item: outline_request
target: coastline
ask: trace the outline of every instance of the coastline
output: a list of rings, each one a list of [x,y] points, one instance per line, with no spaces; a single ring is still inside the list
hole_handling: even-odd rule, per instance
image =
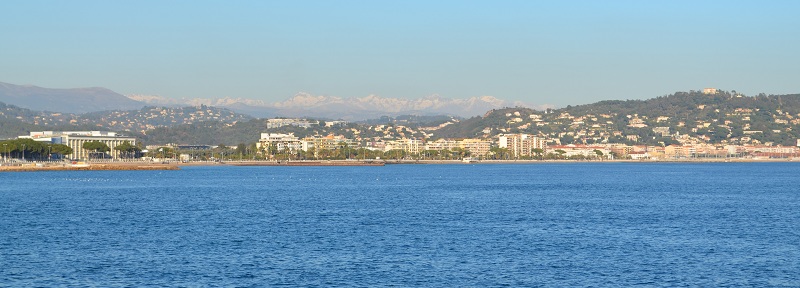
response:
[[[55,165],[51,163],[31,163],[15,166],[0,166],[0,172],[27,172],[50,171],[134,171],[157,170],[179,170],[180,168],[174,164],[160,164],[145,162],[121,162],[119,163],[100,163],[78,164],[74,165],[70,164],[59,163]]]
[[[321,161],[257,161],[235,162],[226,162],[225,165],[234,166],[385,166],[385,161],[365,161],[343,160],[323,160]]]
[[[472,165],[513,164],[523,165],[530,164],[546,164],[611,163],[637,163],[641,164],[648,163],[769,163],[796,162],[794,158],[771,159],[711,158],[703,158],[701,159],[677,159],[635,160],[626,159],[618,160],[489,160],[472,161],[452,160],[376,160],[370,161],[348,160],[281,161],[238,161],[216,162],[167,162],[163,163],[149,162],[111,162],[76,164],[54,163],[28,163],[11,166],[4,165],[0,167],[0,172],[25,172],[48,171],[125,171],[168,170],[180,170],[180,167],[195,166],[229,166],[236,167],[275,166],[309,167],[313,166],[344,167],[364,166],[375,167],[391,165]]]

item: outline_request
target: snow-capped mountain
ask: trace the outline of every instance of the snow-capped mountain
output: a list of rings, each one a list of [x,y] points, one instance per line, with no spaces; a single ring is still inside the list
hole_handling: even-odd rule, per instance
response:
[[[408,114],[434,115],[439,114],[445,114],[466,117],[481,115],[490,110],[505,107],[514,106],[531,107],[522,103],[516,102],[510,103],[492,96],[482,96],[463,99],[456,99],[446,98],[435,95],[417,99],[386,98],[375,95],[347,98],[334,96],[314,95],[307,93],[299,93],[286,100],[273,103],[269,103],[259,100],[239,98],[224,98],[208,99],[204,98],[178,99],[147,95],[128,95],[131,99],[154,105],[203,105],[223,107],[242,113],[246,113],[258,117],[310,117],[355,120],[361,120],[370,118]]]

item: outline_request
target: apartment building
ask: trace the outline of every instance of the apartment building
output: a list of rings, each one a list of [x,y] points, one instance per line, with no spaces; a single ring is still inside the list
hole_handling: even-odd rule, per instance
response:
[[[459,141],[447,139],[438,139],[438,140],[425,143],[425,150],[432,150],[437,151],[448,150],[452,150],[455,148],[460,148]]]
[[[469,151],[472,156],[483,156],[487,155],[490,151],[492,142],[490,140],[469,138],[458,141],[459,147],[465,150]]]
[[[347,138],[341,135],[329,135],[327,136],[317,136],[307,137],[302,139],[302,150],[307,151],[311,149],[320,150],[335,150],[341,148],[343,144],[351,148],[357,148],[359,145],[355,140]]]
[[[514,157],[535,156],[534,149],[539,149],[546,150],[545,139],[535,136],[527,134],[506,134],[498,136],[498,147],[508,149],[509,153]]]
[[[491,148],[492,143],[490,140],[469,138],[467,139],[458,140],[444,139],[440,139],[430,142],[426,142],[424,150],[433,150],[437,151],[446,150],[453,150],[457,148],[469,151],[472,156],[482,156],[488,154]]]
[[[303,149],[303,143],[296,137],[292,133],[288,134],[278,133],[262,133],[258,143],[256,145],[259,150],[271,149],[268,147],[273,147],[278,151],[297,151]]]
[[[417,154],[421,152],[425,148],[424,141],[420,139],[415,139],[411,138],[409,139],[403,139],[397,140],[387,141],[385,147],[385,151],[398,150],[402,150],[412,154]]]

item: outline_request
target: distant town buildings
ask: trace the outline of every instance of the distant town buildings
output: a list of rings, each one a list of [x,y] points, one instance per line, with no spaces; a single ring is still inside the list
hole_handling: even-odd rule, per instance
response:
[[[425,151],[452,151],[461,150],[475,156],[485,156],[489,154],[493,142],[486,139],[466,139],[452,140],[444,139],[428,142],[422,139],[408,138],[380,141],[359,141],[339,135],[313,136],[302,138],[297,137],[292,134],[274,133],[261,133],[261,137],[256,145],[258,150],[264,153],[311,151],[317,153],[324,150],[334,150],[347,148],[356,149],[366,149],[385,152],[398,150],[411,154],[419,154]],[[541,139],[531,142],[534,137],[526,140],[525,145],[532,145],[538,148],[544,147]]]
[[[318,125],[320,121],[312,121],[305,119],[294,119],[276,118],[274,119],[267,119],[266,124],[267,129],[277,128],[287,126],[293,126],[305,128],[311,127],[311,125]]]
[[[322,121],[305,119],[289,118],[274,118],[272,119],[266,119],[266,128],[269,129],[278,128],[286,126],[294,126],[302,128],[308,128],[314,125],[318,125],[326,127],[331,127],[337,125],[343,125],[348,123],[340,120],[330,121]]]

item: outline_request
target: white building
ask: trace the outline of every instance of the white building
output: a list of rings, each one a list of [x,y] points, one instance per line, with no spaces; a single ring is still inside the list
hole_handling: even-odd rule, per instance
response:
[[[345,146],[354,149],[358,149],[359,145],[356,141],[352,139],[346,138],[342,135],[330,135],[326,136],[313,136],[304,138],[301,140],[302,144],[302,149],[305,151],[309,151],[313,148],[317,153],[322,150],[334,150],[344,148]]]
[[[435,141],[426,142],[425,145],[425,150],[432,150],[436,151],[447,150],[452,150],[455,148],[459,148],[459,144],[458,141],[454,140],[446,139],[439,139]]]
[[[412,154],[417,154],[421,152],[425,148],[424,141],[420,139],[416,139],[410,138],[412,139],[401,139],[397,140],[387,141],[384,149],[385,151],[398,150],[402,150]]]
[[[73,152],[69,157],[73,159],[90,159],[90,154],[95,152],[83,148],[83,144],[87,142],[98,141],[107,145],[111,149],[107,154],[116,159],[120,157],[120,152],[114,148],[122,144],[127,141],[132,145],[136,145],[136,139],[132,137],[127,137],[122,135],[118,135],[114,132],[100,131],[42,131],[40,132],[32,132],[27,136],[19,136],[18,138],[22,139],[26,138],[41,142],[46,142],[54,144],[64,144],[71,148]]]
[[[469,139],[464,139],[459,142],[461,148],[470,152],[473,157],[478,156],[484,156],[488,154],[491,148],[491,141],[482,139],[473,139],[467,138]]]
[[[482,139],[467,138],[467,139],[458,140],[440,139],[430,142],[425,143],[425,150],[434,150],[438,151],[443,150],[453,150],[456,148],[462,149],[470,152],[471,156],[483,156],[489,153],[491,146],[491,141]]]
[[[274,133],[261,133],[261,137],[256,147],[260,150],[266,149],[271,146],[276,148],[278,152],[279,151],[296,151],[303,150],[303,143],[295,136],[291,132],[290,134]]]
[[[539,149],[546,150],[545,141],[546,139],[526,134],[506,134],[498,136],[498,147],[508,149],[509,153],[514,157],[529,156],[534,156],[535,154],[532,150]]]

